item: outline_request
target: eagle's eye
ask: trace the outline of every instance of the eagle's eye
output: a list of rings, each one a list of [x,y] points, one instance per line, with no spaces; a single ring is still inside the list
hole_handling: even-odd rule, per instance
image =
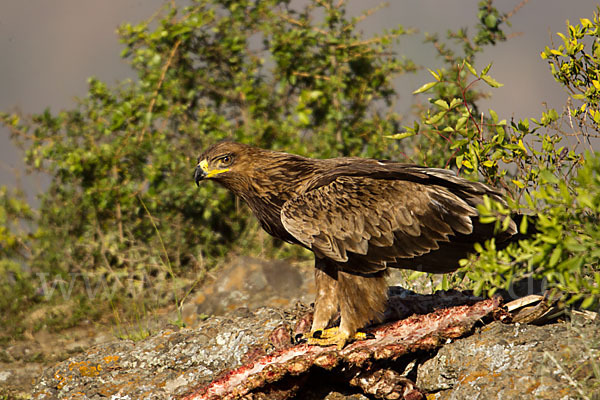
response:
[[[226,155],[219,157],[218,160],[217,160],[219,164],[224,165],[229,165],[232,163],[233,157],[230,155]]]

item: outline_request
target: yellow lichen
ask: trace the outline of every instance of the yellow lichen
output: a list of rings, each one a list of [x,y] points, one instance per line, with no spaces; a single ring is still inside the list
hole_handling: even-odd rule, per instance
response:
[[[58,382],[56,386],[56,388],[60,390],[66,385],[67,381],[72,379],[72,375],[65,376],[61,374],[61,373],[57,371],[54,376],[54,377]]]
[[[480,371],[474,371],[466,375],[463,375],[459,376],[459,381],[462,383],[469,383],[475,381],[480,378],[485,378],[483,379],[491,380],[496,378],[500,376],[501,374],[493,372],[491,372],[483,370],[478,370]]]
[[[113,356],[105,356],[103,359],[103,361],[107,364],[111,364],[109,363],[116,362],[119,358],[119,356],[115,355]]]
[[[102,368],[99,364],[95,366],[90,364],[90,362],[86,361],[81,361],[83,362],[71,363],[69,366],[69,370],[77,369],[82,376],[90,377],[99,375],[99,370],[100,372]]]

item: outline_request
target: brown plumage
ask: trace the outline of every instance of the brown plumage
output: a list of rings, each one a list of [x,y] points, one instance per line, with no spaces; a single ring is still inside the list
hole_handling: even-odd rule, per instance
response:
[[[257,148],[233,142],[221,142],[212,146],[199,157],[194,176],[196,183],[203,179],[213,179],[244,200],[269,234],[288,242],[300,245],[314,252],[315,258],[317,295],[310,342],[342,346],[361,328],[371,322],[379,321],[386,305],[386,289],[385,276],[387,268],[403,268],[436,273],[452,272],[458,268],[458,261],[470,252],[475,242],[481,242],[494,235],[493,226],[479,223],[476,205],[482,203],[484,195],[503,202],[500,191],[486,185],[457,177],[452,171],[395,162],[356,158],[315,159]],[[339,311],[341,317],[339,330],[326,334],[322,333]],[[518,231],[512,220],[508,230],[497,235],[497,241],[505,241]]]

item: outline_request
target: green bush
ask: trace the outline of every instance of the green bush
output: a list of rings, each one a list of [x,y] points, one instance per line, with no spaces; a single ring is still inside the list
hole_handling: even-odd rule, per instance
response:
[[[0,309],[4,318],[0,319],[5,327],[16,324],[13,318],[19,312],[20,308],[31,306],[33,287],[26,264],[31,254],[31,243],[35,238],[35,234],[31,233],[35,228],[30,225],[36,216],[25,200],[23,193],[16,191],[10,191],[3,185],[0,189],[0,292],[6,294],[13,294],[0,296]],[[10,320],[11,325],[7,324]]]
[[[600,279],[599,258],[600,238],[598,234],[599,212],[599,154],[592,152],[592,141],[598,139],[598,107],[600,52],[598,45],[600,22],[596,13],[593,22],[583,18],[580,25],[568,25],[569,37],[559,33],[564,43],[556,49],[546,48],[541,57],[548,60],[555,79],[573,94],[563,115],[552,109],[545,111],[539,119],[531,118],[508,124],[491,109],[486,113],[479,112],[474,102],[481,93],[474,91],[477,83],[483,82],[493,88],[502,85],[489,75],[491,64],[478,73],[471,64],[476,53],[466,48],[461,62],[453,53],[440,52],[450,64],[448,68],[430,72],[435,80],[422,86],[414,93],[431,92],[429,107],[422,109],[420,122],[396,137],[403,139],[414,135],[416,139],[407,145],[427,147],[427,152],[414,151],[424,161],[439,165],[455,165],[460,173],[505,189],[509,203],[509,209],[487,200],[480,209],[482,222],[497,223],[498,230],[507,222],[506,215],[518,213],[528,215],[520,224],[521,233],[538,232],[502,250],[498,250],[493,240],[476,247],[476,254],[469,260],[463,260],[464,269],[454,276],[457,281],[467,276],[466,286],[490,294],[499,289],[510,289],[515,282],[525,279],[543,280],[548,288],[560,291],[568,302],[582,301],[583,308],[597,307],[600,296]]]
[[[548,287],[564,293],[568,302],[582,301],[581,306],[585,308],[597,307],[600,296],[600,226],[598,217],[600,213],[600,153],[587,153],[583,165],[569,182],[559,179],[545,170],[538,178],[539,189],[525,195],[526,205],[530,210],[538,210],[531,215],[537,220],[536,227],[538,232],[532,239],[513,244],[504,250],[496,251],[493,241],[476,248],[479,255],[476,264],[477,268],[470,278],[475,282],[479,291],[486,290],[491,293],[498,288],[509,288],[514,281],[528,278],[546,281]],[[489,211],[494,209],[493,205],[489,204],[481,211],[495,220],[495,216]],[[521,228],[524,233],[527,229],[526,223],[532,223],[526,219]]]
[[[478,284],[478,289],[492,292],[498,288],[509,288],[512,283],[521,279],[533,279],[544,280],[548,287],[563,294],[564,299],[570,303],[579,302],[583,308],[597,308],[600,300],[600,153],[594,153],[592,143],[599,138],[598,125],[600,121],[598,72],[600,65],[600,49],[597,44],[600,37],[600,19],[597,11],[592,21],[583,17],[577,25],[567,24],[568,34],[557,33],[564,42],[555,49],[547,47],[541,54],[542,59],[548,60],[552,74],[557,82],[567,88],[571,95],[562,119],[555,110],[547,110],[539,121],[532,119],[536,127],[531,129],[527,120],[513,126],[530,145],[518,162],[520,172],[511,180],[515,186],[512,209],[523,208],[535,218],[538,232],[533,238],[511,246],[502,251],[496,251],[492,242],[485,247],[479,247],[475,273],[470,276]],[[491,203],[481,210],[491,220],[496,220],[498,214]],[[549,128],[549,132],[542,134],[538,128]]]

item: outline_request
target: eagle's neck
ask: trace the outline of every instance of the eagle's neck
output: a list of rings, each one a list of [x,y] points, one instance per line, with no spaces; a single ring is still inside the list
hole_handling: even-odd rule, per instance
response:
[[[287,232],[281,221],[281,209],[288,200],[304,192],[306,184],[315,172],[323,169],[323,160],[312,159],[284,153],[269,152],[257,157],[249,170],[236,176],[234,180],[222,181],[221,183],[246,202],[263,227],[269,234],[289,242],[298,243],[296,239]]]
[[[270,234],[289,242],[298,243],[296,239],[285,229],[281,221],[281,209],[286,202],[304,192],[305,184],[319,167],[320,161],[301,157],[288,155],[272,162],[265,163],[261,173],[259,173],[257,178],[250,181],[252,195],[246,201],[260,222],[262,227]]]

